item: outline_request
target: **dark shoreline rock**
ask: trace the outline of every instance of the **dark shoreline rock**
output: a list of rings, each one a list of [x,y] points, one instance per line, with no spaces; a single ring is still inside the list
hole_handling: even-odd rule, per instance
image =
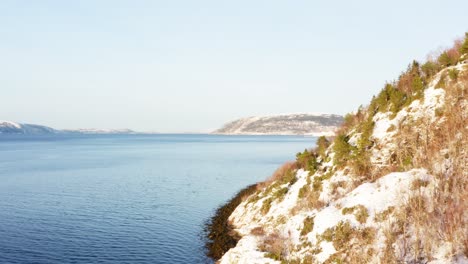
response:
[[[216,210],[215,214],[207,222],[205,227],[206,241],[205,245],[207,256],[215,261],[220,259],[229,249],[235,247],[240,238],[234,231],[232,226],[229,222],[229,217],[235,209],[243,200],[243,198],[254,193],[257,185],[253,184],[241,190],[227,202]]]

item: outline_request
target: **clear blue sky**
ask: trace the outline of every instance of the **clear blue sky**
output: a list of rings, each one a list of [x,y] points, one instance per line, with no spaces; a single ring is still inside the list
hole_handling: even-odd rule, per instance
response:
[[[246,116],[295,112],[325,112],[343,114],[355,110],[360,104],[367,104],[371,97],[380,90],[386,80],[394,79],[414,59],[424,59],[429,52],[449,45],[468,30],[468,0],[439,0],[413,1],[404,0],[384,1],[179,1],[103,1],[39,1],[1,0],[0,8],[0,119],[49,125],[56,128],[130,128],[135,130],[168,132],[209,131],[233,119]]]

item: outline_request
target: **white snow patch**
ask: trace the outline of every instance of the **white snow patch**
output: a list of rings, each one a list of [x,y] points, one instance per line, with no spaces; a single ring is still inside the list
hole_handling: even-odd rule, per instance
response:
[[[336,250],[331,242],[330,242],[325,241],[320,243],[320,246],[322,250],[319,254],[316,255],[317,260],[322,263],[323,262],[325,262],[329,257],[330,256],[336,252]]]
[[[317,213],[314,220],[314,230],[308,234],[308,239],[313,243],[317,243],[317,235],[321,235],[326,229],[334,227],[341,221],[348,221],[354,226],[360,225],[352,214],[342,215],[342,208],[360,205],[366,207],[369,215],[368,220],[369,224],[373,226],[373,219],[376,213],[381,212],[391,206],[396,206],[402,202],[403,194],[407,193],[410,189],[411,183],[416,179],[430,180],[432,176],[428,175],[425,170],[419,169],[414,169],[407,172],[401,172],[391,173],[379,179],[373,183],[366,183],[362,184],[348,194]],[[322,257],[325,257],[326,254],[322,252]]]
[[[378,112],[374,117],[373,120],[375,123],[373,132],[372,136],[377,139],[382,140],[388,137],[389,136],[389,132],[387,132],[388,130],[392,125],[397,126],[397,120],[393,119],[394,120],[389,120],[390,112],[382,113]]]
[[[284,215],[288,215],[291,209],[296,206],[298,198],[298,194],[301,187],[305,185],[307,180],[306,180],[309,173],[308,171],[305,171],[301,169],[297,171],[296,175],[297,179],[296,183],[291,186],[284,198],[282,202],[279,203],[271,208],[267,215],[269,215],[273,216],[282,214]]]
[[[21,129],[21,125],[17,123],[9,121],[1,120],[0,121],[0,126],[13,127],[19,129]]]
[[[265,252],[261,252],[257,250],[258,239],[253,236],[246,236],[241,238],[238,243],[236,247],[232,248],[226,253],[225,253],[218,263],[223,264],[230,264],[234,263],[243,264],[263,264],[270,263],[270,264],[277,263],[281,263],[278,261],[276,261],[270,258],[265,258]]]
[[[443,244],[435,251],[435,252],[433,256],[434,258],[435,259],[427,263],[430,264],[443,264],[447,263],[458,264],[466,264],[468,263],[468,259],[467,257],[462,255],[456,256],[452,256],[452,250],[453,246],[451,243],[447,242]]]

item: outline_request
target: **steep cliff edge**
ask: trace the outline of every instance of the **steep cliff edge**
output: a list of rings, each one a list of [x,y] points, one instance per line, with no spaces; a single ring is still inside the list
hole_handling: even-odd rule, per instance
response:
[[[397,80],[386,85],[367,107],[358,109],[356,113],[346,116],[344,124],[333,139],[319,138],[316,149],[298,153],[296,162],[283,165],[270,179],[256,185],[257,189],[252,195],[246,196],[229,217],[229,223],[240,238],[236,246],[227,251],[219,261],[223,263],[441,263],[468,263],[467,188],[468,104],[467,100],[468,82],[468,34],[467,39],[441,54],[438,60],[420,64],[414,61]]]

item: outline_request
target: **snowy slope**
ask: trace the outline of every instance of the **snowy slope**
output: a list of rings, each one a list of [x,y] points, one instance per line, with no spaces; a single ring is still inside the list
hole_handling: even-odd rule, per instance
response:
[[[440,194],[441,178],[431,174],[426,168],[415,168],[404,171],[387,173],[373,181],[365,180],[358,175],[350,175],[351,168],[337,168],[332,161],[335,155],[332,144],[327,150],[327,158],[322,161],[318,169],[313,173],[301,168],[296,170],[294,179],[286,183],[273,181],[265,185],[259,185],[257,192],[247,198],[234,210],[229,219],[235,230],[241,237],[236,247],[232,248],[220,259],[220,263],[383,263],[468,263],[468,258],[463,253],[463,244],[439,230],[434,241],[424,243],[425,227],[420,227],[414,222],[405,222],[411,213],[410,206],[424,206],[429,213],[435,196]],[[392,166],[392,155],[408,142],[401,142],[406,139],[401,136],[402,129],[413,129],[418,131],[416,141],[429,136],[429,128],[433,129],[447,120],[447,115],[440,114],[441,109],[449,109],[446,105],[454,105],[455,101],[447,101],[447,93],[439,84],[441,79],[450,71],[456,69],[460,75],[468,72],[468,66],[461,63],[440,71],[424,89],[423,98],[414,100],[395,114],[388,112],[378,112],[373,117],[373,129],[370,137],[373,143],[372,147],[368,150],[371,154],[370,161],[376,169]],[[452,163],[449,159],[448,148],[435,151],[440,158],[432,160],[434,169],[440,167],[443,177],[449,177]],[[467,101],[463,91],[468,87],[468,78],[458,80],[456,104],[460,104],[464,112],[458,115],[467,117]],[[259,119],[240,120],[231,131],[242,131],[246,124]],[[466,140],[466,126],[455,136],[454,143]],[[349,141],[352,146],[358,144],[361,134],[351,132]],[[467,219],[457,220],[466,224]],[[463,231],[457,231],[458,235],[463,236]],[[409,246],[421,244],[421,248]],[[271,238],[281,242],[275,244]],[[310,190],[305,196],[303,190]],[[466,167],[463,171],[466,177]],[[414,158],[421,158],[414,154]]]
[[[259,258],[258,245],[261,240],[258,236],[251,234],[251,230],[261,225],[266,230],[279,229],[282,236],[286,236],[295,245],[309,244],[318,246],[322,251],[314,257],[319,262],[323,262],[338,250],[329,242],[318,239],[328,228],[332,228],[342,221],[346,221],[356,228],[362,229],[366,227],[375,228],[380,224],[375,221],[375,216],[392,207],[398,206],[408,195],[409,187],[414,180],[420,179],[429,182],[433,178],[424,170],[413,170],[402,173],[392,173],[380,178],[376,183],[366,183],[359,186],[344,197],[333,201],[327,206],[320,210],[316,210],[294,214],[289,213],[296,207],[297,192],[292,191],[287,194],[283,201],[277,204],[263,217],[259,218],[262,199],[255,204],[244,203],[239,206],[231,216],[231,220],[235,226],[240,227],[236,230],[243,236],[237,247],[230,250],[221,258],[221,263],[259,263],[272,263],[271,258]],[[364,206],[368,213],[367,221],[361,224],[353,214],[343,214],[343,208],[350,208],[356,206]],[[301,239],[301,231],[306,217],[314,217],[314,229]],[[297,252],[290,253],[293,257],[302,258],[313,248],[307,246]],[[278,227],[275,221],[279,216],[287,216],[286,222]],[[299,171],[297,175],[299,179],[304,178],[304,171]],[[298,181],[290,190],[302,184]],[[379,233],[379,239],[383,239],[383,233]],[[432,188],[434,185],[428,185],[424,188]],[[383,246],[377,243],[376,247]]]

